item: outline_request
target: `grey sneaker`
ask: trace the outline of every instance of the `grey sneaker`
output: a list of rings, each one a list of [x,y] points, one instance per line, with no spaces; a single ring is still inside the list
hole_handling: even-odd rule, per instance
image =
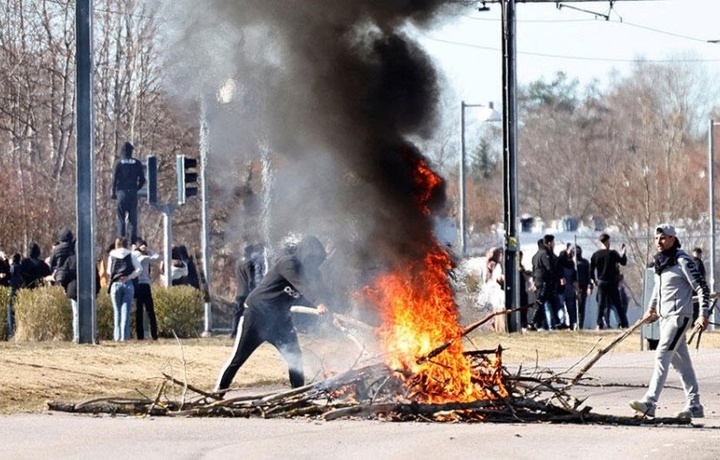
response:
[[[704,418],[704,409],[702,405],[694,405],[687,407],[682,411],[677,414],[677,418],[688,418],[692,419],[697,418]]]
[[[655,406],[649,403],[641,401],[631,401],[629,404],[631,408],[635,410],[640,415],[650,417],[655,417]]]

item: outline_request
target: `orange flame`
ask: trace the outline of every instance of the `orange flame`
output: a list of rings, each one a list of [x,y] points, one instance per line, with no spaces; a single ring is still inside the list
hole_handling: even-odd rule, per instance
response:
[[[507,394],[498,377],[501,364],[499,359],[482,372],[473,368],[469,360],[464,354],[461,340],[462,330],[459,324],[451,286],[448,277],[451,262],[449,254],[437,243],[433,243],[421,262],[411,262],[377,278],[373,287],[365,287],[365,296],[379,311],[383,321],[379,331],[380,338],[387,355],[388,365],[406,376],[406,384],[411,387],[411,397],[419,402],[435,403],[450,402],[468,402],[480,399],[490,399]],[[427,201],[441,181],[422,160],[416,164],[414,179],[421,189],[418,200],[423,212],[428,214]],[[449,342],[448,347],[431,359],[418,364],[418,358],[425,357],[438,347]]]

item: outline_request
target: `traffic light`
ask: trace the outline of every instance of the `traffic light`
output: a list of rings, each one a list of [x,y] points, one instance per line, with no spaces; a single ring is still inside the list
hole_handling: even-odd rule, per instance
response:
[[[197,171],[198,163],[197,159],[185,157],[185,155],[177,155],[176,160],[177,185],[178,197],[178,205],[182,205],[185,204],[187,198],[198,194],[198,175]]]
[[[157,158],[153,155],[149,155],[142,162],[146,179],[144,186],[138,191],[138,197],[146,197],[149,204],[153,205],[157,203]]]

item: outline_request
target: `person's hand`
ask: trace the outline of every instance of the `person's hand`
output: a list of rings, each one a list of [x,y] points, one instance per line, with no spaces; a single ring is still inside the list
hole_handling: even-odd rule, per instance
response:
[[[695,322],[695,327],[704,330],[706,329],[709,323],[709,319],[708,318],[703,316],[699,316],[697,320]]]
[[[647,319],[647,322],[652,323],[656,321],[657,321],[658,317],[656,310],[653,308],[649,308],[646,312],[644,316],[645,319]]]
[[[326,305],[324,304],[319,304],[316,308],[318,312],[319,315],[325,315],[329,313],[329,311]]]

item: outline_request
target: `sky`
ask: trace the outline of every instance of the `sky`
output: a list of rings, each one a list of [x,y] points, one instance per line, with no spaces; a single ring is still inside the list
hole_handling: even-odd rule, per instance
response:
[[[598,79],[601,87],[609,81],[608,75],[614,70],[627,76],[633,60],[640,58],[656,62],[667,62],[679,59],[703,62],[711,73],[720,74],[720,44],[708,43],[708,40],[720,40],[720,0],[616,0],[611,11],[609,1],[563,3],[560,9],[553,3],[523,3],[518,0],[516,8],[517,79],[519,86],[540,79],[550,82],[558,71],[563,71],[572,79],[578,79],[582,85]],[[420,41],[449,79],[459,99],[469,103],[500,102],[502,98],[501,14],[499,4],[487,4],[491,11],[479,12],[476,5],[467,7],[467,12],[437,28],[420,33]],[[573,8],[609,15],[609,20],[588,12],[579,11]]]

